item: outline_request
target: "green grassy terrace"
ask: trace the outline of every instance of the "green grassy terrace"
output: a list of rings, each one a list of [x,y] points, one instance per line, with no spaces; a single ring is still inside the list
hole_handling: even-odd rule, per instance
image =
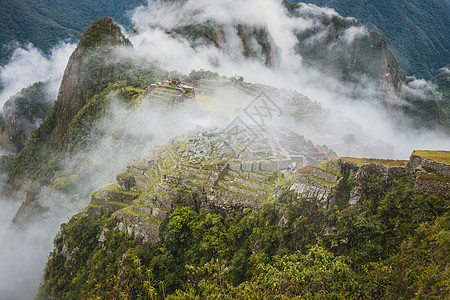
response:
[[[442,162],[448,164],[450,164],[450,151],[442,151],[422,150],[415,150],[412,154],[412,156],[417,156],[438,162]]]
[[[396,160],[384,159],[364,158],[345,157],[341,157],[340,160],[342,161],[356,164],[361,165],[369,163],[378,164],[384,165],[390,167],[398,166],[403,167],[407,165],[408,164],[408,160]]]
[[[445,177],[443,176],[431,174],[426,173],[422,172],[419,172],[418,175],[419,178],[425,179],[438,181],[446,183],[450,183],[450,178]]]

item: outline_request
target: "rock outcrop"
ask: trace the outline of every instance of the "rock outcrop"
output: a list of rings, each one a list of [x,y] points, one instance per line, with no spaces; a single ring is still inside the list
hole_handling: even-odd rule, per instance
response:
[[[62,140],[68,128],[70,122],[93,95],[108,77],[112,62],[115,56],[115,47],[122,47],[131,44],[127,38],[122,34],[119,26],[115,24],[111,18],[107,17],[102,17],[91,25],[82,36],[78,45],[69,59],[59,91],[58,100],[55,104],[54,111],[54,117],[58,127],[54,138],[56,142]]]

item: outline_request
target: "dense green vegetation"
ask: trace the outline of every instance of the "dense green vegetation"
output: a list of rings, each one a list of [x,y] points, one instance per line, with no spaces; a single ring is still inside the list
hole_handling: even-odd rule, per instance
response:
[[[331,16],[324,14],[313,18],[320,18],[321,25],[310,28],[297,33],[298,43],[295,50],[305,59],[305,63],[321,69],[324,73],[331,73],[338,78],[347,82],[361,82],[361,78],[368,76],[371,80],[378,80],[387,73],[391,76],[393,85],[397,87],[400,82],[404,82],[406,78],[404,73],[398,65],[397,61],[393,55],[387,48],[385,43],[376,32],[368,32],[357,37],[349,41],[343,38],[347,30],[351,28],[356,31],[361,30],[365,30],[362,25],[355,20],[345,19],[339,16]],[[311,18],[307,11],[298,10],[291,13],[306,18]],[[311,37],[319,37],[313,42],[311,42]]]
[[[307,0],[297,1],[290,2],[304,2],[333,8],[341,15],[355,18],[369,28],[381,34],[397,58],[402,68],[407,74],[428,79],[437,74],[439,69],[448,64],[450,57],[450,17],[450,2],[443,0],[422,1],[416,0],[392,0],[388,1],[350,0]]]
[[[445,112],[442,108],[439,102],[440,94],[435,92],[427,85],[423,85],[422,87],[409,89],[408,85],[410,86],[415,83],[411,81],[406,85],[405,94],[405,100],[411,105],[405,106],[403,110],[407,116],[408,114],[409,120],[405,120],[408,127],[408,122],[414,124],[418,124],[422,127],[429,128],[439,128],[448,133],[449,127],[448,118],[446,117]]]
[[[1,132],[0,145],[4,150],[16,153],[20,152],[24,147],[30,135],[51,112],[54,101],[48,94],[47,89],[47,83],[39,82],[23,89],[19,93],[12,97],[4,104],[3,111],[1,115]]]
[[[100,140],[106,136],[111,136],[111,146],[102,156],[114,160],[115,156],[130,160],[138,158],[143,142],[121,128],[122,122],[116,122],[108,126],[104,123],[111,117],[114,105],[121,105],[129,108],[133,107],[140,93],[130,92],[130,88],[141,90],[153,83],[167,77],[169,73],[143,60],[134,60],[116,56],[111,47],[117,45],[125,46],[130,44],[120,32],[120,28],[108,18],[101,18],[90,27],[83,36],[77,49],[72,56],[63,81],[58,99],[55,103],[51,112],[42,123],[31,135],[24,149],[16,156],[11,155],[2,157],[1,166],[7,176],[6,183],[12,191],[21,188],[30,189],[26,200],[22,206],[27,208],[20,218],[15,219],[18,223],[25,222],[33,215],[43,213],[38,196],[44,199],[50,195],[39,195],[39,187],[44,185],[64,193],[68,198],[59,202],[64,206],[74,206],[70,209],[80,209],[79,205],[88,199],[90,195],[97,187],[98,182],[87,178],[99,178],[98,169],[87,154],[96,150]],[[117,171],[121,167],[117,165]]]
[[[64,225],[55,240],[55,251],[51,254],[37,299],[70,299],[74,298],[131,299],[289,299],[294,297],[310,299],[358,299],[362,298],[387,299],[443,299],[450,295],[449,273],[450,231],[449,200],[429,194],[415,192],[411,183],[401,179],[385,186],[378,178],[368,177],[362,184],[362,198],[356,205],[350,206],[347,201],[350,190],[357,182],[350,175],[341,186],[338,192],[339,200],[333,208],[326,210],[287,191],[278,199],[264,205],[261,211],[246,210],[229,212],[226,216],[204,211],[195,211],[187,207],[179,206],[174,210],[161,234],[162,241],[154,245],[118,231],[114,220],[106,216],[98,220],[79,214]]]
[[[440,94],[439,103],[448,120],[449,120],[450,123],[450,71],[444,71],[439,74],[434,77],[433,77],[431,81],[437,86],[437,90]],[[450,65],[447,65],[447,70],[449,69]]]

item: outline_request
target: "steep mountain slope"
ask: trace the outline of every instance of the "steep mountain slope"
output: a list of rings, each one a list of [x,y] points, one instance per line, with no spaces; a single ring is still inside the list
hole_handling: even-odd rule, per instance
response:
[[[282,49],[281,43],[267,25],[246,23],[246,19],[236,25],[235,21],[208,19],[205,23],[201,8],[192,9],[190,1],[179,1],[174,7],[171,1],[162,1],[163,8],[168,5],[165,11],[176,11],[190,17],[185,21],[180,21],[167,30],[172,37],[186,38],[194,48],[212,45],[231,55],[235,55],[236,51],[249,59],[258,61],[274,69],[300,64],[306,67],[321,71],[326,77],[331,77],[343,82],[356,85],[345,97],[357,99],[362,98],[369,88],[375,86],[374,96],[369,100],[381,104],[400,124],[404,123],[418,127],[439,128],[448,131],[448,123],[432,91],[425,88],[416,90],[414,80],[406,77],[396,58],[379,34],[368,30],[353,18],[345,18],[333,12],[308,4],[295,4],[284,2],[286,9],[284,17],[289,21],[296,40],[292,46],[294,49]],[[282,51],[295,54],[289,56]],[[310,72],[308,68],[302,72]]]
[[[447,117],[448,120],[450,120],[450,68],[449,70],[450,65],[447,65],[439,74],[434,77],[433,77],[431,81],[437,86],[437,90],[440,94],[440,96],[439,103]]]
[[[16,41],[22,44],[30,42],[40,49],[47,50],[60,41],[72,37],[78,37],[80,32],[72,28],[68,28],[58,24],[45,16],[39,14],[24,0],[5,0],[0,3],[0,32],[1,48],[0,63],[6,63],[11,53],[12,48],[6,47],[6,44]]]
[[[77,48],[72,55],[67,66],[58,97],[51,114],[32,135],[29,142],[20,154],[3,158],[3,168],[7,173],[7,189],[10,198],[14,198],[14,192],[21,187],[28,191],[26,199],[18,213],[15,222],[20,223],[45,210],[36,199],[45,197],[40,191],[51,192],[53,188],[67,193],[76,181],[94,174],[95,170],[94,164],[89,164],[89,160],[80,154],[90,149],[95,151],[95,144],[107,132],[117,139],[113,149],[120,148],[120,139],[129,144],[130,148],[142,144],[138,139],[130,143],[130,135],[121,131],[119,123],[107,129],[98,127],[108,115],[114,92],[126,96],[118,101],[131,106],[140,90],[165,77],[168,73],[144,61],[136,61],[118,56],[118,52],[115,48],[129,46],[129,41],[122,35],[118,26],[113,24],[111,18],[101,18],[90,26],[83,35]],[[380,83],[380,100],[397,116],[404,107],[396,104],[396,97],[403,97],[402,84],[405,78],[395,59],[380,36],[374,33],[367,33],[361,25],[352,19],[345,19],[335,14],[327,14],[313,7],[293,6],[290,10],[290,17],[306,20],[317,20],[315,27],[297,33],[297,51],[305,57],[305,63],[323,69],[333,75],[348,80],[358,82],[359,78],[369,77]],[[243,41],[244,56],[255,57],[275,67],[277,56],[273,39],[265,28],[255,28],[245,25],[237,25],[237,34]],[[445,127],[446,121],[435,99],[424,101],[408,98],[414,105],[406,108],[409,115],[415,117],[416,126]],[[214,34],[206,35],[208,42],[220,47],[228,42],[220,33],[224,28],[234,25],[212,23],[176,28],[170,32],[175,38],[177,35],[189,37],[194,48],[197,42],[205,41],[204,29],[206,28]],[[73,159],[79,157],[78,165],[72,161],[72,167],[60,174],[65,159]],[[356,30],[362,34],[347,42],[347,35]],[[83,192],[72,193],[81,199],[93,186]],[[134,153],[127,148],[122,148],[125,157]],[[308,39],[317,36],[322,36],[317,42],[309,43]],[[83,202],[68,201],[76,206]],[[368,68],[371,64],[379,67],[374,69]],[[259,41],[259,46],[255,46],[254,40]],[[262,52],[254,50],[260,46]],[[117,128],[118,134],[111,128]]]
[[[341,15],[356,18],[367,27],[381,34],[399,61],[400,65],[408,74],[429,79],[438,73],[438,70],[450,61],[450,21],[450,4],[443,0],[424,1],[410,0],[369,1],[341,0],[307,0],[291,2],[304,2],[333,8]]]
[[[22,89],[18,94],[10,98],[4,105],[2,114],[0,115],[1,123],[0,149],[7,152],[18,153],[22,150],[32,133],[47,116],[51,113],[54,99],[49,96],[47,91],[48,83],[38,82],[27,88]]]
[[[2,49],[0,57],[0,63],[5,64],[11,53],[11,49],[5,48],[4,45],[14,41],[16,41],[21,44],[32,43],[38,48],[46,52],[60,41],[72,38],[77,40],[87,27],[94,21],[103,16],[109,16],[113,18],[118,22],[126,26],[130,24],[126,12],[142,4],[146,1],[139,0],[129,1],[118,0],[112,1],[93,1],[89,0],[71,1],[59,1],[13,0],[5,0],[0,3],[0,37]]]
[[[123,36],[118,26],[113,23],[112,19],[104,17],[93,23],[83,35],[81,41],[69,60],[62,82],[57,100],[51,113],[31,136],[25,148],[16,156],[3,157],[3,169],[8,176],[7,183],[8,197],[14,200],[14,193],[20,189],[28,190],[27,198],[16,216],[16,223],[28,222],[35,213],[40,214],[44,210],[37,199],[45,186],[53,186],[45,192],[56,190],[64,193],[57,197],[65,195],[83,198],[82,193],[90,190],[89,186],[93,181],[83,187],[79,186],[83,191],[69,193],[70,187],[77,181],[95,171],[95,164],[88,164],[86,154],[104,134],[105,129],[100,128],[102,117],[108,116],[113,97],[110,93],[120,89],[135,80],[144,84],[149,84],[148,80],[154,81],[165,75],[164,71],[159,75],[159,69],[147,63],[134,64],[131,60],[119,59],[116,52],[122,47],[130,46],[130,42]],[[52,181],[56,171],[60,171],[67,160],[72,161],[72,167],[66,169],[66,173],[57,172],[59,180]],[[127,148],[120,149],[120,142],[110,150],[117,148],[117,154],[124,152],[133,157],[133,151]],[[111,126],[111,130],[117,129],[116,139],[127,139],[127,134],[121,134],[118,129]],[[80,204],[77,200],[67,201],[76,206]],[[145,79],[139,78],[145,70]],[[123,105],[127,105],[124,99]]]
[[[170,143],[148,148],[143,145],[154,140],[156,132],[161,132],[165,139],[175,136],[168,129],[171,124],[186,130],[187,119],[198,117],[194,125],[220,124],[223,114],[241,112],[253,121],[263,119],[262,108],[269,115],[295,116],[288,123],[316,127],[329,121],[319,104],[294,91],[247,83],[237,78],[231,80],[207,71],[192,72],[186,79],[195,85],[195,98],[183,99],[176,91],[193,89],[176,79],[161,82],[169,77],[181,77],[180,73],[164,71],[142,59],[135,60],[128,57],[131,45],[110,18],[101,18],[84,33],[67,66],[57,100],[51,113],[33,134],[20,155],[2,157],[2,168],[8,177],[6,192],[11,199],[19,188],[26,190],[26,198],[13,221],[15,225],[41,224],[63,210],[63,215],[81,211],[91,201],[86,210],[72,218],[55,240],[55,250],[50,259],[38,297],[61,299],[125,296],[149,298],[175,292],[183,298],[203,297],[208,294],[238,296],[242,290],[270,299],[283,294],[289,297],[329,293],[339,298],[387,296],[431,292],[444,298],[448,293],[448,287],[434,284],[445,277],[445,244],[448,231],[448,195],[440,193],[448,190],[448,153],[415,153],[408,169],[405,162],[376,162],[368,167],[348,160],[334,160],[314,166],[306,166],[336,156],[326,147],[315,146],[299,135],[283,130],[268,138],[260,132],[261,124],[256,122],[252,127],[236,116],[229,132],[213,129],[174,139]],[[380,37],[370,34],[368,38],[376,47],[374,56],[391,74],[368,73],[388,85],[381,93],[398,90],[394,84],[402,75]],[[262,40],[261,47],[272,40],[265,30],[245,26],[236,31],[243,40],[244,56],[257,58],[267,65],[270,51],[255,51],[254,39]],[[334,40],[354,25],[354,21],[332,16],[318,21],[317,34],[327,27],[324,36]],[[363,63],[352,65],[350,57],[330,56],[331,62],[349,66],[352,72],[365,72]],[[430,241],[419,248],[432,253],[417,262],[411,259],[415,254],[415,246],[424,235]],[[282,273],[301,279],[295,288],[287,287]],[[170,110],[178,100],[189,107],[178,115]],[[309,49],[298,31],[298,43],[301,50]],[[314,63],[323,62],[332,52],[324,51]],[[122,170],[128,162],[142,157],[145,152],[150,155]],[[347,74],[332,65],[327,69],[341,76]],[[118,173],[116,183],[99,186],[112,180],[109,176]],[[300,174],[286,172],[305,165]],[[194,33],[192,41],[203,41],[204,37]],[[170,32],[172,37],[188,35],[181,32]],[[141,122],[140,116],[149,117],[152,122]],[[368,49],[351,44],[349,49]],[[403,272],[410,269],[415,273],[404,276]],[[205,115],[204,106],[214,110]],[[339,123],[347,123],[344,117],[339,116]],[[394,274],[387,271],[398,265]],[[426,277],[414,276],[425,271]]]
[[[37,299],[57,298],[64,299],[81,294],[87,297],[113,297],[117,295],[134,298],[152,299],[162,297],[181,299],[211,296],[239,299],[254,297],[261,299],[299,296],[313,300],[319,292],[325,299],[335,297],[347,299],[409,297],[418,296],[444,298],[450,294],[450,287],[447,282],[449,225],[450,151],[415,151],[409,161],[375,160],[352,158],[336,159],[300,169],[294,174],[287,173],[284,165],[275,160],[260,157],[252,150],[242,157],[226,161],[221,160],[226,147],[217,147],[224,139],[216,131],[207,131],[200,134],[176,138],[172,143],[155,147],[154,154],[128,166],[128,171],[117,175],[117,183],[106,185],[93,195],[90,206],[61,227],[61,233],[55,238],[55,249],[50,257]],[[212,151],[204,151],[202,144],[210,145]],[[242,143],[237,139],[231,144],[231,148]]]

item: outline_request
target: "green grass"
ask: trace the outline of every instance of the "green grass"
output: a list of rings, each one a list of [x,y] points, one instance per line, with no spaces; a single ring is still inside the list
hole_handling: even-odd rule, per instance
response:
[[[151,169],[146,171],[146,175],[147,173],[150,177],[150,180],[153,182],[158,183],[160,180],[160,175],[156,167],[156,171]]]
[[[97,193],[99,192],[95,192],[93,195],[93,198],[100,199],[110,199],[110,197],[105,196],[101,196]]]
[[[152,215],[150,214],[137,212],[133,210],[132,206],[131,205],[126,207],[121,210],[123,213],[127,213],[135,216],[145,216],[151,218]]]
[[[419,178],[424,179],[438,181],[446,183],[450,183],[450,178],[438,175],[431,174],[422,172],[419,172],[417,175]]]
[[[133,175],[127,172],[123,172],[118,174],[117,173],[116,177],[122,179],[123,179],[127,178]]]
[[[109,183],[104,185],[100,187],[100,190],[109,191],[113,191],[117,189],[117,183],[115,182],[111,183]]]
[[[304,175],[307,177],[317,181],[324,184],[325,185],[332,187],[336,185],[335,183],[332,183],[319,178],[313,175],[309,174],[310,175]]]
[[[231,180],[235,180],[235,178],[241,179],[241,180],[250,182],[255,184],[259,186],[260,186],[260,190],[262,190],[268,193],[268,195],[269,195],[273,192],[263,186],[261,182],[248,178],[243,177],[239,176],[235,176],[227,175],[229,176]],[[276,185],[272,182],[268,185],[272,186]],[[251,188],[246,188],[244,185],[244,188],[251,190],[254,190]]]
[[[384,165],[390,167],[399,166],[403,167],[407,165],[408,161],[409,160],[394,160],[384,159],[364,158],[345,157],[341,157],[340,160],[342,161],[356,164],[361,165],[370,163],[375,164],[379,164]]]
[[[100,190],[106,191],[110,191],[119,193],[134,196],[138,196],[139,194],[138,192],[122,190],[117,185],[117,183],[110,183],[105,185],[104,184],[101,188],[100,186]]]
[[[150,179],[145,176],[146,175],[140,174],[133,174],[133,176],[136,176],[140,178],[138,179],[140,179],[148,185],[146,186],[151,185]]]
[[[299,174],[304,175],[308,175],[312,173],[312,166],[306,166],[302,168],[301,168],[296,171]]]
[[[148,218],[144,220],[146,222],[153,225],[158,226],[163,222],[154,219],[150,217],[148,217]]]
[[[240,189],[247,190],[251,192],[253,192],[257,193],[259,191],[256,189],[250,188],[242,185],[235,182],[233,182],[227,181],[222,179],[218,181],[221,182],[227,185],[235,187]]]
[[[164,152],[161,155],[161,157],[163,161],[166,168],[169,168],[175,166],[175,164],[169,154],[170,153]]]
[[[234,105],[224,100],[208,95],[201,95],[197,94],[195,97],[196,100],[201,109],[205,111],[211,111],[219,113],[224,116],[233,117],[235,113],[234,109]]]
[[[326,172],[339,177],[342,177],[342,174],[339,172],[329,169],[326,167],[327,163],[327,161],[324,161],[320,163],[315,166],[316,167]]]
[[[155,192],[156,194],[164,196],[164,197],[175,198],[176,196],[169,194],[166,193],[162,191],[156,190]]]
[[[147,165],[146,165],[145,161],[141,160],[142,161],[137,161],[129,164],[129,166],[130,166],[140,169],[145,170],[147,169]]]
[[[140,93],[144,92],[144,89],[135,88],[131,86],[126,86],[124,89],[127,91],[134,91],[138,93]]]
[[[137,199],[133,201],[133,205],[135,205],[139,207],[142,207],[152,209],[152,208],[148,206],[141,203],[140,204],[140,200],[138,199]]]
[[[417,156],[438,162],[442,162],[448,164],[450,164],[450,151],[442,151],[422,150],[415,150],[412,154],[412,156]]]
[[[111,201],[107,203],[110,203],[108,204],[119,205],[125,207],[129,206],[129,204],[121,202],[115,201]]]
[[[217,185],[213,187],[215,188],[214,189],[218,190],[224,193],[230,194],[240,197],[242,197],[250,199],[254,199],[254,197],[238,193],[230,191],[230,190],[223,188]],[[262,199],[265,200],[265,198]]]

